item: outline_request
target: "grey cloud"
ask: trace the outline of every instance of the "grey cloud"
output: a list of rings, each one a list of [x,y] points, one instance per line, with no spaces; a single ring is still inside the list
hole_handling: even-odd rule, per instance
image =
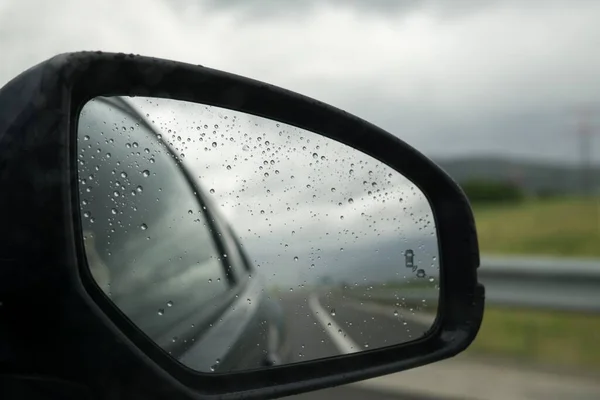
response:
[[[593,1],[552,0],[545,3],[491,0],[474,2],[458,1],[351,2],[344,6],[338,1],[323,2],[319,7],[308,6],[313,2],[282,2],[278,7],[296,8],[294,12],[261,19],[239,17],[246,6],[237,2],[169,2],[161,0],[118,2],[109,0],[91,5],[71,0],[55,1],[50,8],[44,1],[5,2],[0,10],[0,51],[6,55],[0,68],[0,84],[35,63],[60,52],[84,49],[96,49],[140,53],[212,66],[269,82],[312,96],[363,117],[399,136],[428,155],[441,158],[469,154],[504,154],[562,162],[578,162],[574,135],[576,119],[574,109],[586,103],[595,106],[594,126],[600,130],[600,95],[596,89],[600,84],[600,54],[596,51],[599,29],[600,3]],[[251,2],[257,15],[273,5],[268,2]],[[600,163],[600,136],[595,137],[593,158]],[[27,9],[43,10],[44,18],[37,19]],[[366,9],[386,11],[367,14]]]

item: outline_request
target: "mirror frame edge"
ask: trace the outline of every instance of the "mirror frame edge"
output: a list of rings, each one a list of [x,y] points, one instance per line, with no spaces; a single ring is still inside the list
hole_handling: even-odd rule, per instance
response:
[[[375,158],[399,172],[421,189],[428,199],[432,208],[439,236],[441,270],[440,313],[430,336],[409,343],[338,357],[260,370],[222,374],[202,374],[184,367],[141,337],[134,327],[114,312],[114,308],[99,292],[89,273],[83,252],[78,218],[77,169],[69,169],[72,223],[77,252],[77,276],[81,285],[79,292],[85,302],[93,302],[99,312],[97,316],[116,328],[124,340],[137,348],[136,353],[155,365],[155,369],[164,373],[168,381],[177,381],[189,389],[188,394],[236,396],[242,392],[251,396],[279,396],[351,382],[422,365],[454,355],[466,348],[474,338],[481,323],[484,300],[483,287],[476,281],[479,256],[473,215],[463,191],[435,164],[398,138],[350,114],[301,95],[254,80],[194,65],[133,55],[83,52],[58,56],[48,61],[61,73],[70,114],[69,145],[71,166],[76,160],[76,124],[79,110],[90,99],[97,96],[127,95],[171,98],[227,108],[260,116],[308,130],[348,145]],[[148,82],[156,82],[151,88]]]

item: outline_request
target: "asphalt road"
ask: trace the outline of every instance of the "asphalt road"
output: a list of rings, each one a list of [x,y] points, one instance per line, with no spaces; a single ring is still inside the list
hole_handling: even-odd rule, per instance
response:
[[[280,301],[284,308],[288,330],[289,362],[300,362],[341,355],[357,351],[367,351],[372,349],[411,341],[421,336],[432,324],[425,319],[390,307],[367,303],[362,303],[358,300],[337,295],[333,295],[305,292],[294,292],[280,296]],[[333,399],[342,398],[346,400],[363,399],[387,400],[396,399],[432,399],[411,393],[392,393],[362,388],[352,385],[347,385],[289,397],[296,399]]]

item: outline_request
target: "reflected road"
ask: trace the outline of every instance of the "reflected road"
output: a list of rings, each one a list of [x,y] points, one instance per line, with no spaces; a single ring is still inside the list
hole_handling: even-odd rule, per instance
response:
[[[324,294],[307,291],[281,292],[272,297],[279,300],[284,309],[285,321],[288,331],[289,360],[295,362],[307,361],[319,358],[336,356],[362,350],[366,350],[411,341],[423,335],[432,324],[433,318],[426,314],[413,314],[404,309],[396,309],[392,306],[362,302],[356,298],[344,297],[340,294]],[[411,393],[387,393],[350,385],[337,387],[294,396],[289,398],[311,400],[341,398],[346,400],[363,399],[389,400],[410,399],[428,400],[434,398]]]

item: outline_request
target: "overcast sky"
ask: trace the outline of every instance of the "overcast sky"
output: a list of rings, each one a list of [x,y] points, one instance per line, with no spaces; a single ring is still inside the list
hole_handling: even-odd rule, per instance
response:
[[[579,108],[590,106],[595,114],[590,118],[600,132],[600,2],[592,0],[537,1],[497,0],[458,1],[434,0],[271,1],[211,0],[113,0],[91,1],[69,0],[0,1],[0,85],[33,64],[63,51],[96,50],[130,52],[206,65],[283,86],[347,110],[392,132],[431,157],[446,157],[465,154],[504,154],[564,162],[578,161],[575,131]],[[600,164],[600,134],[594,142],[594,160]]]

